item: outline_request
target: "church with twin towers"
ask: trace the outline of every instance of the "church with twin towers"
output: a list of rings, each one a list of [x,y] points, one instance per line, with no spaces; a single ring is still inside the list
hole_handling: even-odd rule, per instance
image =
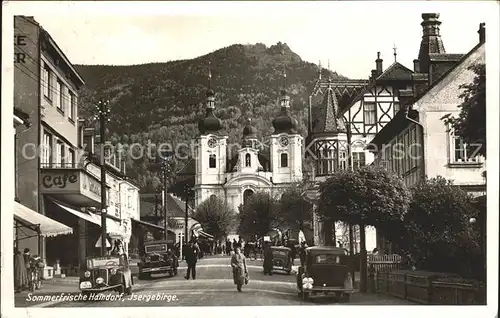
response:
[[[383,57],[376,51],[374,67],[367,79],[332,80],[318,72],[318,77],[309,97],[308,105],[303,105],[308,111],[307,136],[300,135],[297,130],[298,121],[292,116],[290,109],[291,100],[284,83],[279,94],[276,116],[272,121],[273,131],[265,140],[258,140],[250,119],[242,129],[241,148],[235,153],[228,150],[228,136],[221,134],[222,122],[214,113],[217,106],[216,93],[210,85],[206,93],[205,114],[198,122],[199,133],[195,141],[195,158],[180,171],[178,175],[188,175],[192,181],[195,207],[212,196],[223,198],[234,211],[256,192],[266,192],[278,200],[288,186],[305,178],[311,181],[311,188],[304,196],[314,204],[318,198],[317,185],[335,172],[342,169],[356,169],[374,162],[374,155],[365,148],[384,126],[388,124],[400,110],[400,97],[407,92],[426,87],[431,67],[446,67],[456,64],[463,55],[446,53],[440,33],[439,13],[427,13],[422,15],[422,36],[418,55],[410,69],[398,62],[396,48],[390,62],[384,67]],[[324,244],[323,226],[314,213],[312,241],[317,245]],[[367,250],[375,248],[379,242],[375,229],[367,229]],[[335,238],[340,239],[342,225],[337,223]],[[269,145],[264,151],[258,146],[262,141]],[[306,160],[309,168],[304,169]]]

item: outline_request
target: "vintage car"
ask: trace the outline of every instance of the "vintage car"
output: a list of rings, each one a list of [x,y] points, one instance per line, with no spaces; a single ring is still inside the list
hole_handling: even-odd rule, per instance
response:
[[[306,249],[305,266],[299,266],[297,274],[297,285],[299,296],[306,301],[309,297],[334,297],[343,302],[348,302],[353,289],[351,274],[351,265],[350,258],[346,249],[337,247],[321,247],[310,247]]]
[[[79,288],[83,294],[90,295],[110,290],[129,295],[132,293],[133,280],[131,271],[129,267],[128,256],[124,254],[118,256],[90,257],[86,259],[86,268],[81,273],[79,281]]]
[[[167,273],[171,276],[177,275],[178,259],[173,250],[173,242],[169,240],[159,240],[157,241],[150,241],[145,243],[141,256],[141,260],[138,264],[139,270],[139,279],[145,279],[150,278],[152,274],[163,274]]]
[[[273,265],[272,270],[275,271],[275,270],[287,272],[285,273],[290,274],[292,269],[291,254],[291,249],[283,246],[270,246],[271,249],[273,257]]]

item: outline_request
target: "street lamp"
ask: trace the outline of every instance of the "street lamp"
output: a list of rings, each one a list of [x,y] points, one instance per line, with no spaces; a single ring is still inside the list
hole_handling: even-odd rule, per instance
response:
[[[100,127],[100,142],[101,146],[100,153],[101,190],[101,256],[106,256],[106,251],[107,233],[106,226],[107,204],[106,195],[106,173],[105,150],[105,141],[106,143],[105,133],[106,131],[105,124],[110,121],[109,117],[110,113],[109,104],[109,100],[104,101],[100,99],[95,106],[97,111],[96,119],[99,119]]]

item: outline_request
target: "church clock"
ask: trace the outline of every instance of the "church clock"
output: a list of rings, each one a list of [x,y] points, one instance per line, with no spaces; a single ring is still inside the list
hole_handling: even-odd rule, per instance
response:
[[[211,148],[213,148],[217,146],[217,140],[214,138],[210,138],[208,141],[208,146]]]
[[[287,137],[283,136],[281,138],[280,136],[279,142],[280,146],[284,147],[288,146],[289,142]]]

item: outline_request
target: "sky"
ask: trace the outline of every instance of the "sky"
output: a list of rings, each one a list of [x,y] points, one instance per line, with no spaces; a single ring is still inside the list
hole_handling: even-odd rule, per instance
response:
[[[142,2],[107,2],[79,3],[71,2],[37,3],[36,2],[9,3],[16,6],[16,14],[33,16],[52,36],[73,64],[93,64],[126,65],[194,58],[233,44],[254,44],[259,42],[270,46],[280,41],[285,43],[305,61],[316,63],[321,62],[323,66],[350,78],[367,78],[374,67],[377,52],[381,52],[385,68],[394,62],[394,47],[396,47],[398,61],[412,69],[412,61],[417,57],[422,34],[421,13],[430,12],[440,13],[441,33],[447,53],[466,53],[477,44],[479,23],[495,19],[494,12],[498,15],[498,5],[493,2],[399,2],[395,1],[313,2],[192,2],[188,3]]]

